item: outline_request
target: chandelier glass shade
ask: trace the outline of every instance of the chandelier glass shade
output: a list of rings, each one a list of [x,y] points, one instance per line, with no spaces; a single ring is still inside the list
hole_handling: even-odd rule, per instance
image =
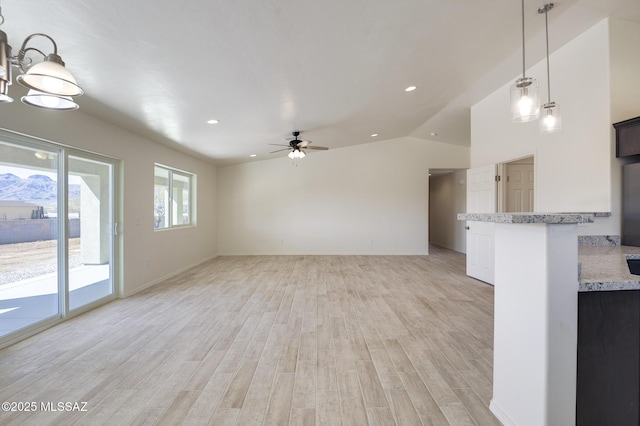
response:
[[[82,95],[83,91],[77,84],[76,80],[64,66],[64,64],[58,55],[49,54],[44,61],[30,67],[26,73],[18,76],[17,81],[27,88],[51,94],[63,96],[75,96]]]
[[[79,108],[78,104],[74,102],[70,96],[61,96],[49,93],[41,92],[33,89],[29,90],[27,95],[22,97],[21,100],[24,104],[41,108],[59,110],[74,110]]]

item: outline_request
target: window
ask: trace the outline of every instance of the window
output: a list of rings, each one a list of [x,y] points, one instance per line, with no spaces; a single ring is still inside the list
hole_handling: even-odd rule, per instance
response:
[[[189,225],[193,224],[192,207],[192,200],[191,200],[194,175],[156,164],[154,174],[154,229],[164,229]]]

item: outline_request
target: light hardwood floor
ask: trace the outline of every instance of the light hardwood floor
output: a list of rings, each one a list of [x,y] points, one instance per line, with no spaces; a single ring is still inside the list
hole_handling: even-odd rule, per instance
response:
[[[38,412],[0,412],[0,424],[68,425],[112,424],[261,425],[500,425],[487,408],[492,394],[493,288],[464,275],[464,255],[432,246],[430,256],[259,256],[219,257],[137,295],[111,303],[0,351],[0,401],[37,402]],[[43,412],[41,402],[86,402],[86,412]]]

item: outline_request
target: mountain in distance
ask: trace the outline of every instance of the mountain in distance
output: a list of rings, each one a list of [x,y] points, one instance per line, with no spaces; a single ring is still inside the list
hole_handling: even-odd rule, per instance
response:
[[[0,200],[16,200],[35,204],[44,207],[48,212],[57,211],[57,182],[45,175],[32,175],[26,178],[21,178],[11,173],[0,174]],[[77,208],[70,207],[70,211],[78,211],[80,203],[80,184],[70,184],[68,191],[69,205]]]

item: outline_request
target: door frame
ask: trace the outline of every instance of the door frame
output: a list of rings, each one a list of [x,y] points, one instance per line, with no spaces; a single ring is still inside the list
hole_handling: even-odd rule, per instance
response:
[[[507,164],[529,158],[533,158],[534,176],[534,212],[538,204],[537,179],[538,174],[537,171],[537,166],[538,162],[536,153],[522,155],[514,158],[512,158],[496,164],[497,170],[497,175],[499,178],[497,188],[497,212],[502,213],[506,211],[507,201]]]
[[[112,189],[109,195],[109,201],[111,206],[110,213],[109,226],[107,231],[110,236],[110,260],[109,271],[112,281],[112,293],[106,296],[72,310],[69,309],[69,290],[68,267],[65,271],[65,307],[63,319],[72,318],[113,300],[120,297],[122,288],[122,267],[123,263],[120,254],[122,253],[119,222],[122,216],[120,207],[121,191],[119,174],[120,168],[120,160],[110,157],[73,148],[65,148],[64,160],[65,162],[65,201],[68,194],[68,160],[69,156],[110,164],[111,168],[110,184]],[[68,232],[65,236],[65,245],[68,240]],[[68,251],[64,258],[68,261]]]

